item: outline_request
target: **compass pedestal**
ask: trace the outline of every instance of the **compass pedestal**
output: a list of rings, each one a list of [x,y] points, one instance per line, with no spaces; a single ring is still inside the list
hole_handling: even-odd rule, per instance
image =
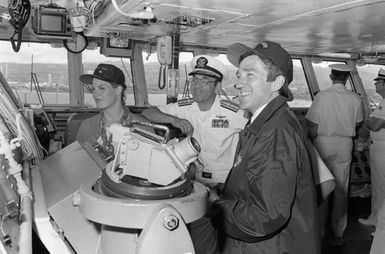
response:
[[[132,198],[110,197],[96,191],[98,182],[92,181],[82,185],[79,192],[80,196],[79,208],[81,213],[89,220],[101,224],[100,245],[98,249],[98,254],[123,253],[121,252],[142,254],[147,253],[163,253],[168,254],[191,253],[195,253],[190,236],[187,230],[186,225],[204,216],[206,211],[207,193],[205,186],[197,182],[192,183],[193,187],[191,193],[185,196],[167,199],[149,200],[141,200]]]

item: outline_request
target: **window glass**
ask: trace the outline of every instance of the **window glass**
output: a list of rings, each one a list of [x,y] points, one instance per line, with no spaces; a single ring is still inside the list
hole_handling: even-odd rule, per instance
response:
[[[186,85],[187,85],[187,81],[192,77],[188,75],[192,70],[191,65],[191,61],[193,58],[194,57],[192,52],[182,52],[180,53],[179,64],[179,73],[180,79],[178,91],[178,98],[181,99]]]
[[[226,54],[221,54],[216,58],[219,60],[225,65],[228,71],[229,75],[227,80],[223,80],[222,85],[223,90],[225,91],[230,98],[233,98],[234,96],[238,96],[238,90],[236,90],[234,86],[236,83],[237,82],[236,73],[238,69],[239,68],[231,64],[228,60],[226,56]]]
[[[166,104],[166,86],[161,90],[158,86],[160,71],[161,66],[158,61],[156,52],[151,54],[146,54],[148,53],[143,54],[143,60],[145,75],[146,82],[148,95],[148,103],[155,106],[159,105]],[[161,80],[160,86],[162,89],[163,84],[163,80]]]
[[[381,67],[383,68],[383,66],[371,64],[368,64],[364,65],[360,65],[356,66],[358,72],[361,79],[367,95],[370,103],[373,104],[370,106],[372,106],[376,105],[382,101],[382,97],[378,94],[375,92],[375,88],[374,83],[375,83],[374,78],[376,78],[378,74],[378,72]]]
[[[25,104],[69,104],[68,68],[67,63],[67,53],[65,48],[54,48],[46,43],[32,43],[22,42],[19,52],[14,52],[10,41],[0,41],[0,69],[12,89],[21,102]],[[38,95],[37,91],[41,91],[41,96]]]
[[[329,76],[331,72],[331,70],[328,65],[335,64],[346,64],[343,62],[327,61],[323,61],[319,63],[312,63],[313,65],[314,71],[318,82],[319,88],[320,90],[324,90],[330,88],[332,84],[332,83]],[[346,89],[350,90],[354,90],[351,78],[349,78],[346,84]]]
[[[134,105],[133,86],[131,74],[131,70],[130,59],[126,58],[114,57],[107,57],[101,54],[99,47],[93,50],[87,49],[82,52],[83,72],[86,74],[92,74],[98,64],[103,63],[110,64],[114,65],[119,68],[124,72],[127,88],[125,92],[125,101],[126,105]],[[85,106],[90,107],[95,107],[96,105],[94,100],[92,96],[87,89],[84,89],[84,102]]]
[[[302,63],[299,59],[293,59],[293,81],[290,83],[289,87],[293,95],[293,100],[288,103],[292,107],[310,107],[312,101],[310,93],[304,73]]]

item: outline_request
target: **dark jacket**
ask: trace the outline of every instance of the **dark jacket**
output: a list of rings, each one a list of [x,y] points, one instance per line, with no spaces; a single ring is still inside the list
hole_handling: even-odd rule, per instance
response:
[[[220,239],[221,253],[263,253],[274,254],[279,253],[302,254],[316,254],[321,252],[317,218],[317,204],[315,187],[309,154],[306,144],[307,140],[301,126],[293,113],[289,108],[285,98],[279,96],[268,104],[251,125],[241,132],[234,165],[226,181],[224,189],[220,199],[214,202],[212,209],[213,216],[212,221],[219,231]]]

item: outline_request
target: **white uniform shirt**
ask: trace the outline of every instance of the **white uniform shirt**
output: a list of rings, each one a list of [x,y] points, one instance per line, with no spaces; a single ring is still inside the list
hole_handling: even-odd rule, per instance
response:
[[[319,92],[316,96],[312,104],[307,113],[306,118],[312,122],[318,124],[318,129],[317,134],[331,137],[332,136],[353,137],[355,134],[356,123],[363,121],[363,112],[361,99],[358,95],[351,91],[347,90],[343,84],[334,84],[329,88]]]
[[[236,113],[220,106],[220,98],[217,96],[210,110],[202,112],[195,101],[192,105],[179,107],[177,103],[169,104],[158,107],[162,112],[188,120],[194,128],[193,136],[199,143],[201,147],[201,152],[199,155],[199,159],[205,167],[204,171],[211,173],[211,176],[204,179],[197,180],[204,180],[208,183],[224,183],[228,173],[232,166],[239,137],[239,133],[245,126],[248,120],[243,116],[244,111],[240,110]]]
[[[385,100],[382,100],[378,106],[369,116],[372,117],[383,119],[385,120]],[[378,131],[370,131],[370,136],[372,140],[385,140],[385,129],[383,128],[382,128]]]

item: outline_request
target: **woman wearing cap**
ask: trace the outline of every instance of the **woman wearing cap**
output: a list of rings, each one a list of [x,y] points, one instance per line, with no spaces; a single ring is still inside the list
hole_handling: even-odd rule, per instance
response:
[[[80,79],[91,92],[96,103],[97,108],[101,110],[99,114],[83,121],[77,133],[76,139],[81,142],[87,142],[92,145],[98,142],[109,155],[113,155],[113,147],[111,143],[111,136],[108,132],[108,127],[113,123],[120,123],[130,127],[132,120],[147,122],[147,120],[140,116],[134,114],[125,106],[124,97],[124,92],[127,87],[125,84],[125,78],[124,74],[120,69],[113,65],[107,64],[99,64],[95,69],[93,74],[85,74],[80,76]]]

